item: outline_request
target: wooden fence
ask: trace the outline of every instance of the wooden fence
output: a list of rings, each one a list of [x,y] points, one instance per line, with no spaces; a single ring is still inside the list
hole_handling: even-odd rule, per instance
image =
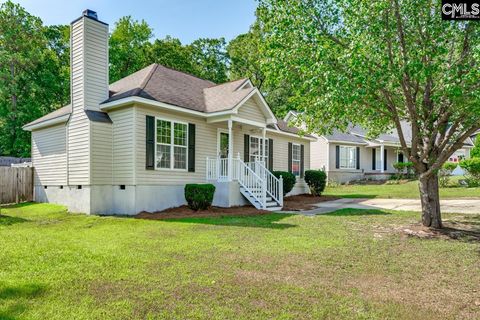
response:
[[[0,204],[21,203],[19,202],[33,201],[33,168],[29,167],[22,167],[18,168],[12,167],[0,167]]]

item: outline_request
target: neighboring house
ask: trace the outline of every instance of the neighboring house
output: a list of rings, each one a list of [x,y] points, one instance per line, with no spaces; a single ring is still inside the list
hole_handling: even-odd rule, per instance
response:
[[[350,181],[366,179],[373,180],[384,180],[396,172],[393,166],[394,163],[408,161],[401,150],[401,145],[397,132],[386,133],[379,135],[376,139],[367,138],[367,132],[359,126],[351,126],[346,133],[335,130],[332,134],[316,136],[318,141],[311,143],[310,167],[313,169],[322,169],[326,171],[328,180],[332,182],[345,183]],[[463,148],[454,153],[469,159],[470,150],[473,146],[471,139],[467,139],[464,144]],[[406,140],[411,141],[411,126],[406,122],[402,122],[402,129]],[[296,112],[290,111],[284,119],[287,122],[294,122],[295,118],[298,114]]]
[[[277,209],[283,205],[282,183],[271,174],[271,170],[292,171],[299,179],[291,194],[308,192],[302,173],[310,167],[310,142],[316,139],[311,136],[299,136],[296,129],[288,127],[285,122],[277,120],[257,88],[247,78],[219,85],[157,64],[153,64],[108,86],[108,25],[98,20],[95,12],[86,9],[83,15],[71,23],[71,104],[55,111],[24,126],[24,130],[32,131],[32,159],[35,170],[35,201],[64,204],[73,212],[109,214],[134,214],[144,211],[156,211],[185,204],[184,184],[212,182],[217,186],[213,205],[226,207],[251,203],[258,208]]]
[[[13,165],[28,163],[30,163],[32,159],[28,158],[20,158],[4,156],[0,156],[0,166],[5,166],[9,167]]]

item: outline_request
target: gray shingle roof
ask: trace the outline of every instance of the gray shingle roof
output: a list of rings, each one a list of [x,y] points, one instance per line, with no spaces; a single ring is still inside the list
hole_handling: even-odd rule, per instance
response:
[[[136,96],[185,108],[206,113],[232,109],[249,94],[255,89],[253,88],[236,90],[248,79],[242,79],[218,85],[210,81],[199,78],[189,74],[171,69],[158,64],[153,64],[128,76],[110,85],[111,97],[103,103],[119,100],[126,97]]]
[[[72,111],[71,105],[67,105],[52,112],[27,124],[24,126],[30,126],[35,125],[41,123],[45,121],[51,120],[67,115],[71,114],[71,109]]]
[[[277,126],[279,130],[288,133],[296,134],[298,135],[301,131],[302,130],[296,127],[290,126],[289,126],[287,122],[281,119],[278,119],[277,117]],[[309,134],[304,134],[305,138],[306,137],[314,138],[314,136]],[[269,128],[274,128],[274,126],[269,126]]]
[[[350,133],[346,133],[336,130],[334,130],[332,134],[323,135],[326,139],[330,141],[345,142],[360,144],[367,144],[366,140],[356,135]]]

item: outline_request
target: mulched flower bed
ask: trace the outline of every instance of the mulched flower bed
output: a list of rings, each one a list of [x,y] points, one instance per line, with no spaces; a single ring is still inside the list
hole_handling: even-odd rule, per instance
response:
[[[211,217],[234,216],[248,216],[263,215],[271,213],[270,211],[262,210],[258,210],[254,207],[249,205],[226,208],[217,207],[213,206],[206,210],[194,211],[186,206],[183,206],[172,208],[157,212],[142,212],[135,216],[135,218],[157,220],[196,217]],[[315,208],[312,204],[339,199],[338,197],[328,196],[314,196],[306,194],[304,195],[300,195],[285,197],[282,211],[296,211],[309,210]]]
[[[213,206],[206,210],[195,211],[185,206],[180,207],[171,208],[158,212],[151,213],[149,212],[142,212],[135,216],[135,218],[144,219],[158,220],[167,219],[184,218],[193,217],[211,217],[234,216],[245,216],[262,215],[271,213],[270,211],[258,210],[252,206],[242,206],[226,208],[216,207]]]

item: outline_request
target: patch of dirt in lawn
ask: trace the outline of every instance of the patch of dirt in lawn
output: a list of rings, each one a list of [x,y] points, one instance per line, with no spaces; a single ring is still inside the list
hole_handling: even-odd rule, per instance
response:
[[[317,208],[313,205],[321,202],[337,200],[340,198],[332,196],[315,196],[308,194],[304,194],[302,195],[298,195],[286,197],[284,199],[284,205],[282,211],[297,211],[308,210]]]
[[[413,222],[409,224],[391,224],[386,226],[384,225],[371,225],[375,238],[381,239],[385,236],[396,234],[400,234],[403,240],[411,237],[427,239],[459,240],[469,242],[480,242],[480,217],[473,215],[465,215],[463,216],[456,216],[451,219],[443,219],[443,229],[434,229],[423,226],[421,222]]]
[[[135,218],[144,219],[158,220],[167,219],[184,218],[195,217],[212,217],[235,216],[247,216],[262,215],[272,213],[269,211],[263,210],[259,210],[252,206],[240,206],[227,208],[215,207],[213,206],[206,210],[195,211],[191,209],[187,206],[183,206],[179,207],[171,208],[158,212],[142,212],[135,216]]]

